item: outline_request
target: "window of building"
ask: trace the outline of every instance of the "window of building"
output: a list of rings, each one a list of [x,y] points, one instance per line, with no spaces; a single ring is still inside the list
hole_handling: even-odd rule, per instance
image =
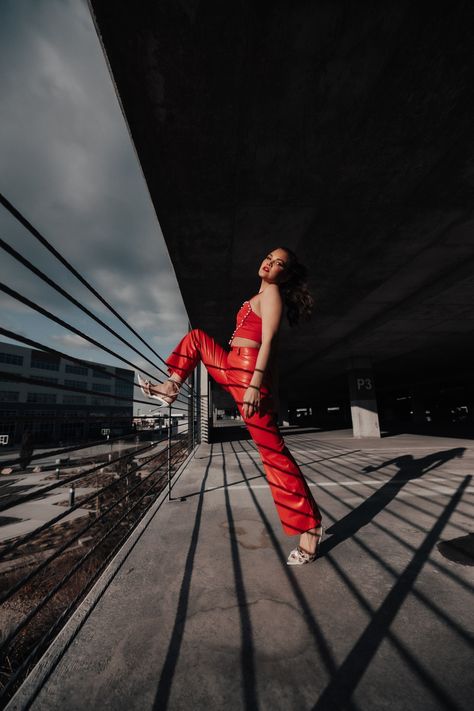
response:
[[[23,356],[18,355],[9,353],[0,352],[0,362],[3,363],[15,365],[23,365]]]
[[[42,437],[48,436],[52,436],[54,432],[54,423],[50,422],[46,422],[42,420],[37,420],[32,423],[32,433]]]
[[[114,405],[114,402],[108,399],[93,397],[91,400],[91,404],[96,406],[99,405]],[[98,413],[93,413],[96,414]]]
[[[33,377],[37,380],[56,384],[58,383],[58,379],[53,377],[38,375],[34,375]]]
[[[92,386],[92,390],[97,392],[101,392],[110,393],[111,389],[110,385],[102,383],[93,383]]]
[[[28,418],[44,418],[53,417],[55,414],[54,410],[41,410],[36,409],[32,410],[26,410],[21,413],[23,417]]]
[[[34,352],[31,356],[31,367],[34,368],[49,370],[58,371],[60,362],[59,358],[55,359],[48,355],[38,352]]]
[[[86,376],[88,375],[88,368],[86,367],[75,365],[70,364],[66,364],[65,368],[65,372],[67,373]]]
[[[27,402],[32,403],[39,403],[43,404],[50,403],[48,404],[56,403],[57,395],[48,393],[33,393],[29,392],[27,395]]]
[[[95,378],[110,379],[112,376],[112,374],[96,370],[93,370],[93,377]]]
[[[127,379],[133,380],[134,375],[133,371],[126,369],[118,367],[115,367],[115,373],[119,376]]]
[[[133,384],[124,383],[117,380],[115,388],[115,393],[118,395],[126,396],[132,398],[133,396]]]
[[[6,391],[0,390],[0,402],[18,402],[19,398],[19,392],[17,391]]]
[[[87,400],[87,396],[83,395],[64,395],[63,398],[63,404],[86,404]]]
[[[84,381],[74,380],[70,379],[66,379],[65,381],[65,385],[70,387],[86,389],[87,383]]]

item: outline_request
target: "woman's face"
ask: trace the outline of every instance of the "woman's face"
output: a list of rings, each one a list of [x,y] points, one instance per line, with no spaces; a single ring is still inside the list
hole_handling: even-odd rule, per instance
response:
[[[283,281],[287,269],[288,259],[287,253],[282,248],[278,248],[268,253],[268,255],[263,260],[258,273],[263,280],[272,283],[279,283]]]

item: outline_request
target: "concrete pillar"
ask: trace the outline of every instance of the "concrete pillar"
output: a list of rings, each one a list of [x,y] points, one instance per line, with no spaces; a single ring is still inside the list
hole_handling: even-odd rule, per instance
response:
[[[212,425],[212,397],[211,384],[208,372],[202,362],[198,363],[199,374],[198,378],[199,386],[199,418],[200,440],[202,442],[208,443],[209,441]]]
[[[353,437],[357,438],[366,437],[380,437],[380,431],[377,404],[375,392],[375,382],[370,359],[361,357],[352,357],[348,359],[346,368],[348,377],[353,433]]]

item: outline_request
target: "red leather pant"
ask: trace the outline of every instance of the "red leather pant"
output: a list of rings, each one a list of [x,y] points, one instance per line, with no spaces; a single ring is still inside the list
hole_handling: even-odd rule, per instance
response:
[[[318,526],[321,520],[321,514],[301,471],[297,463],[286,446],[278,427],[271,391],[271,379],[269,374],[265,373],[261,388],[260,409],[249,417],[244,417],[242,408],[244,395],[254,371],[259,348],[235,346],[228,352],[223,348],[210,336],[201,329],[194,329],[186,334],[166,360],[169,373],[175,372],[184,380],[201,360],[212,378],[228,392],[232,395],[251,435],[257,446],[284,532],[288,535],[298,534]]]

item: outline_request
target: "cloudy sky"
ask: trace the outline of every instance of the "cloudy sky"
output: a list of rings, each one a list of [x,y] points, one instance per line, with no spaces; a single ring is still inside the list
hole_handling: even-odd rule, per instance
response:
[[[54,245],[164,358],[187,330],[187,316],[169,256],[114,91],[101,48],[85,0],[0,0],[0,192]],[[141,359],[4,252],[0,250],[0,279],[7,284],[139,365]],[[155,357],[119,322],[22,227],[0,206],[0,237],[16,248],[155,361]],[[72,355],[118,366],[121,362],[91,346],[70,332],[0,293],[0,325]]]

